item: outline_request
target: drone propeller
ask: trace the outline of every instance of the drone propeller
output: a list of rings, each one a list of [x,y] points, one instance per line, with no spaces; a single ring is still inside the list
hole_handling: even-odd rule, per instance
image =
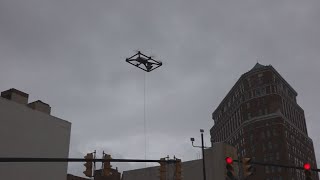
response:
[[[139,54],[142,52],[138,49],[137,49],[133,51],[137,53]]]
[[[156,56],[152,54],[153,55],[148,56],[152,59],[156,57]]]

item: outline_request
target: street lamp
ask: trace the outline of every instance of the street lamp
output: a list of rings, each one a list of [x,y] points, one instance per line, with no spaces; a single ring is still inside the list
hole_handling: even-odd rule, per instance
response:
[[[205,161],[204,148],[209,148],[204,146],[203,136],[204,130],[202,129],[200,129],[201,136],[202,146],[196,146],[193,144],[195,140],[195,138],[190,138],[193,147],[202,148],[203,165],[203,174],[204,180],[206,180],[206,176],[205,165]]]

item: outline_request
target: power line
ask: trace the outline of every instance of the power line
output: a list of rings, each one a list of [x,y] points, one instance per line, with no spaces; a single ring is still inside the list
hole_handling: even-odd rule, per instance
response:
[[[175,160],[157,160],[139,159],[94,159],[76,158],[34,158],[8,157],[0,157],[0,162],[159,162],[174,163],[177,161]]]

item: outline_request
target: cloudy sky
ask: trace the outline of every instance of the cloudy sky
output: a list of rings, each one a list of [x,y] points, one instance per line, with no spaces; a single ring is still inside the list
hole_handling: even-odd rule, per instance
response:
[[[143,159],[146,151],[147,159],[158,159],[167,155],[180,157],[184,160],[198,159],[200,150],[192,147],[189,138],[194,136],[198,145],[200,137],[199,129],[205,129],[205,145],[210,145],[209,130],[212,126],[211,114],[240,76],[252,68],[258,60],[261,64],[274,66],[298,93],[298,103],[305,111],[309,135],[314,141],[319,167],[320,163],[320,140],[318,127],[320,127],[319,95],[320,89],[319,77],[320,58],[320,0],[247,0],[237,1],[201,0],[195,1],[185,0],[53,0],[0,0],[0,91],[16,88],[30,94],[30,101],[39,99],[51,105],[53,115],[72,122],[70,157],[82,157],[85,153],[95,150],[100,154],[104,150],[115,158],[134,158]],[[125,62],[125,58],[132,56],[138,49],[164,63],[162,67],[150,73],[145,73],[141,70]],[[114,163],[121,171],[147,166],[143,163]],[[70,163],[68,172],[82,176],[83,168],[82,163]],[[144,81],[146,88],[146,133],[147,143],[145,152],[144,115]]]

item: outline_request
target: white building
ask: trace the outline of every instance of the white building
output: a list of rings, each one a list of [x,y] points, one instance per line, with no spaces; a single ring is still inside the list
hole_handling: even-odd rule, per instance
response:
[[[208,180],[221,180],[226,179],[226,166],[225,157],[231,157],[234,159],[238,159],[236,150],[234,147],[224,143],[216,143],[210,148],[205,150],[205,156],[206,178]],[[122,180],[159,180],[159,176],[160,174],[159,170],[159,166],[155,166],[157,167],[152,167],[140,169],[125,171],[123,173]],[[194,160],[190,161],[182,162],[182,180],[202,180],[203,176],[202,159]],[[167,170],[166,175],[167,179],[174,179],[174,175],[175,165],[171,164],[166,167]],[[234,171],[237,175],[239,171],[239,166],[235,162],[233,166],[234,167]]]
[[[47,104],[40,101],[36,101],[28,104],[28,94],[22,92],[15,89],[11,89],[1,93],[0,102],[0,157],[21,157],[44,158],[67,158],[69,153],[71,123],[50,115],[51,107]],[[67,162],[57,163],[44,163],[40,162],[34,163],[0,163],[0,175],[1,179],[12,180],[66,180],[67,174]]]

